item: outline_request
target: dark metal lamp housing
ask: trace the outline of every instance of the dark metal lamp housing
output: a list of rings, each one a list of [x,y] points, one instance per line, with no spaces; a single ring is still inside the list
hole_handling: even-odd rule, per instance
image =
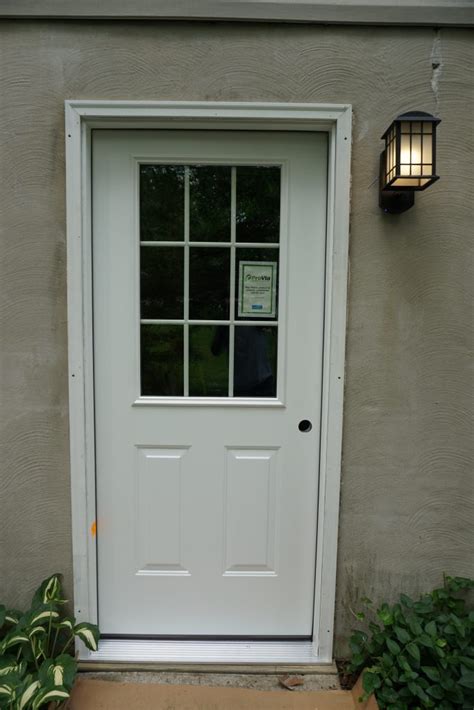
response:
[[[381,153],[380,162],[380,182],[379,205],[386,213],[398,214],[412,207],[414,203],[414,192],[424,190],[440,178],[436,174],[436,127],[441,120],[425,112],[413,111],[398,116],[382,136],[385,141],[385,150]]]

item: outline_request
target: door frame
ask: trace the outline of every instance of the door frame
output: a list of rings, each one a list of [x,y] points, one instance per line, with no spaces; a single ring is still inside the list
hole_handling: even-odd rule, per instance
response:
[[[80,621],[97,622],[97,578],[93,358],[92,245],[91,212],[91,142],[93,128],[145,129],[170,128],[177,129],[321,131],[328,133],[328,180],[325,300],[321,417],[321,434],[313,639],[309,657],[313,663],[332,663],[333,647],[342,435],[349,233],[352,106],[344,104],[253,103],[239,102],[172,102],[68,100],[65,104],[67,235],[67,271],[70,453],[74,598],[75,616]],[[258,642],[254,642],[248,656],[240,654],[241,662],[259,663]],[[81,659],[103,661],[103,655],[91,653],[81,645],[78,649]],[[286,652],[282,645],[282,661]]]

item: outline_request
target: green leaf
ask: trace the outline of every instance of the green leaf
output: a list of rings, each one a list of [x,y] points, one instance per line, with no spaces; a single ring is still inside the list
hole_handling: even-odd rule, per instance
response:
[[[5,697],[10,698],[13,696],[14,692],[14,686],[8,683],[2,683],[4,682],[0,683],[0,698]]]
[[[57,620],[59,617],[59,612],[49,609],[43,609],[35,612],[29,620],[29,625],[32,626],[49,623],[50,620],[53,621]]]
[[[411,672],[412,669],[406,658],[406,657],[401,654],[400,654],[397,659],[399,665],[402,669],[403,670],[407,672]]]
[[[423,633],[423,629],[421,625],[416,619],[413,619],[409,621],[409,626],[411,633],[415,636],[419,636]]]
[[[446,674],[444,674],[440,676],[439,683],[444,690],[449,691],[454,689],[455,688],[455,684],[453,679]]]
[[[40,604],[46,604],[50,602],[54,602],[60,604],[67,602],[62,597],[62,592],[61,575],[57,573],[45,579],[36,592],[32,601],[32,608]]]
[[[420,660],[420,651],[418,647],[415,643],[409,643],[406,647],[406,650],[419,664]]]
[[[414,604],[413,608],[417,614],[421,614],[422,615],[431,613],[433,610],[433,603],[431,599],[421,601]]]
[[[72,634],[75,623],[75,619],[66,618],[59,621],[53,622],[53,629],[67,630],[71,632]]]
[[[18,665],[15,656],[4,656],[0,658],[0,681],[2,676],[4,676],[16,671]]]
[[[414,671],[408,671],[400,675],[400,682],[406,683],[406,682],[415,680],[418,678],[418,674]]]
[[[474,689],[474,672],[470,671],[466,671],[468,672],[463,673],[458,681],[459,685],[460,685],[467,688]]]
[[[373,633],[377,633],[380,632],[381,628],[379,625],[374,622],[370,622],[369,624],[369,628]]]
[[[361,649],[362,650],[360,645],[352,640],[349,643],[350,648],[353,655],[356,655],[361,653]]]
[[[30,642],[31,646],[31,650],[34,657],[37,661],[42,655],[45,656],[46,645],[47,639],[46,634],[37,635],[31,636]]]
[[[370,695],[378,688],[381,686],[381,680],[378,675],[372,672],[369,669],[364,672],[362,679],[362,685],[365,692]]]
[[[34,636],[44,635],[46,634],[46,630],[44,627],[40,626],[36,626],[32,628],[28,628],[26,631],[27,634],[30,639]]]
[[[386,644],[389,650],[392,654],[398,655],[401,651],[401,649],[397,642],[392,639],[388,637],[387,636],[386,643]]]
[[[437,636],[437,628],[436,623],[434,620],[430,620],[425,626],[425,631],[431,638],[435,639]]]
[[[63,701],[69,697],[69,693],[66,688],[59,688],[45,688],[40,691],[35,698],[32,705],[32,710],[37,710],[42,706],[46,706],[50,703],[55,702],[59,702]]]
[[[14,609],[6,610],[4,623],[7,623],[11,625],[15,625],[18,624],[22,614],[20,611]]]
[[[400,596],[400,600],[403,605],[410,609],[413,607],[414,603],[412,599],[406,595],[405,594],[401,594]]]
[[[361,654],[357,654],[352,657],[352,660],[350,665],[351,671],[356,671],[363,666],[365,666],[366,656]]]
[[[401,644],[405,644],[409,642],[411,638],[407,631],[401,627],[395,625],[394,630],[396,635]]]
[[[422,633],[417,639],[418,643],[428,648],[434,648],[434,642],[432,638],[432,637],[425,633]]]
[[[96,651],[98,647],[98,643],[100,635],[99,629],[96,625],[84,622],[83,622],[75,626],[74,630],[74,634],[80,638],[83,641],[87,648],[93,651]]]
[[[393,666],[394,662],[394,661],[393,657],[389,654],[384,652],[381,657],[382,666],[387,670],[391,668]]]
[[[443,633],[450,635],[455,634],[456,634],[456,629],[453,624],[448,624],[444,626]]]
[[[22,643],[29,642],[28,636],[24,633],[13,630],[5,637],[0,645],[0,652],[3,653],[6,649]]]
[[[443,698],[444,697],[444,693],[441,687],[437,685],[433,685],[426,689],[426,693],[439,700]]]
[[[426,702],[430,700],[426,693],[421,686],[417,683],[409,683],[408,686],[415,696],[422,700],[422,701]]]
[[[433,666],[422,666],[421,669],[424,674],[431,680],[435,682],[439,681],[440,676],[439,672],[437,668]]]
[[[386,626],[392,625],[394,621],[393,614],[387,609],[380,609],[377,613],[378,618],[382,621],[382,623]]]
[[[39,681],[35,680],[30,682],[29,683],[26,688],[21,695],[20,700],[18,707],[18,710],[23,710],[30,702],[36,693],[40,685]]]
[[[49,680],[56,686],[63,686],[71,690],[77,671],[77,663],[75,659],[66,654],[63,654],[54,659],[48,672]]]

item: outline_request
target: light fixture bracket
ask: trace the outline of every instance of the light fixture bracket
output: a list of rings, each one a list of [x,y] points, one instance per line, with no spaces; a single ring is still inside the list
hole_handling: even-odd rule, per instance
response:
[[[379,191],[379,206],[386,214],[399,214],[405,212],[413,206],[415,201],[415,194],[412,190],[411,192]]]

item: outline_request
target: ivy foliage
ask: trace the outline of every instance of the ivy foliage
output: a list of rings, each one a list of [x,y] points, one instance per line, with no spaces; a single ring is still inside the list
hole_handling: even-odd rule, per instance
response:
[[[77,624],[74,618],[66,615],[64,608],[66,601],[63,597],[61,578],[60,574],[55,574],[43,581],[34,595],[30,610],[23,612],[0,605],[0,710],[38,710],[42,708],[59,708],[69,697],[77,672],[77,662],[70,654],[76,637],[80,638],[90,650],[97,650],[99,635],[98,626],[84,622]]]
[[[416,600],[402,594],[399,603],[391,605],[384,602],[376,612],[372,612],[372,602],[366,597],[363,601],[369,613],[360,612],[356,614],[358,619],[368,625],[369,633],[361,630],[354,631],[350,640],[352,657],[350,669],[355,672],[364,670],[362,679],[364,695],[360,700],[366,700],[374,692],[380,708],[384,710],[417,710],[428,708],[439,710],[450,710],[457,708],[472,710],[474,706],[474,611],[468,609],[464,597],[467,590],[474,588],[474,580],[466,578],[445,576],[443,587],[438,588]]]

